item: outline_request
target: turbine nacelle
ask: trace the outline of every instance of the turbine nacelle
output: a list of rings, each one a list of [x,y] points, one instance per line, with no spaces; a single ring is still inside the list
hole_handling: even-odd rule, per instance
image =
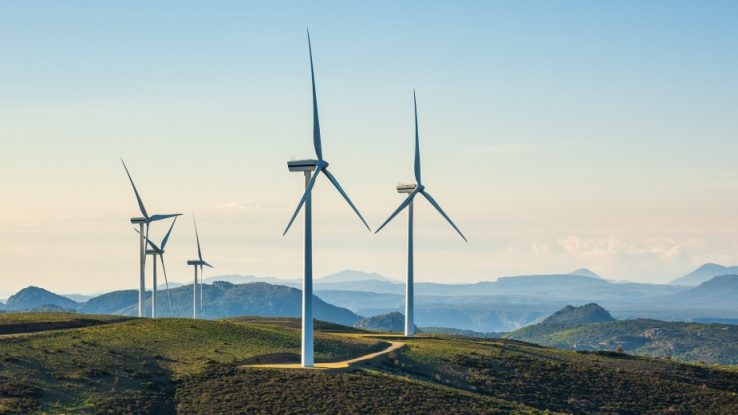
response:
[[[399,183],[397,186],[397,192],[406,194],[414,192],[418,184],[412,183]]]
[[[298,160],[288,161],[288,167],[289,171],[293,172],[308,171],[315,171],[318,165],[318,160],[312,159],[307,159],[305,160]]]

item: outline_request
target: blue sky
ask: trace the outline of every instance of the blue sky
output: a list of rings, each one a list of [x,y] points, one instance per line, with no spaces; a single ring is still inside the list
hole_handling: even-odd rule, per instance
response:
[[[429,281],[475,281],[513,274],[568,271],[585,266],[610,278],[664,282],[708,261],[738,264],[738,170],[734,164],[738,148],[738,5],[734,2],[625,1],[621,2],[158,2],[0,2],[0,167],[3,208],[0,254],[9,293],[30,283],[68,291],[93,291],[136,285],[136,239],[126,220],[137,211],[118,158],[125,157],[151,211],[179,210],[189,214],[175,229],[169,262],[175,281],[190,278],[183,261],[194,254],[190,211],[197,213],[205,248],[219,272],[293,277],[301,275],[299,227],[282,239],[281,231],[299,197],[301,179],[286,171],[285,160],[311,155],[311,113],[305,28],[309,26],[313,37],[325,154],[338,178],[374,227],[401,202],[393,185],[412,178],[412,88],[418,91],[425,184],[471,240],[465,245],[428,206],[418,207],[417,279]],[[318,275],[354,267],[402,278],[404,270],[404,219],[379,236],[368,235],[325,182],[317,188],[315,268]]]

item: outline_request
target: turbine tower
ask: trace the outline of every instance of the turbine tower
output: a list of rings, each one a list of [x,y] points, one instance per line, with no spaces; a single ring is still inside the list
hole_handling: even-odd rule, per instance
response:
[[[169,305],[170,314],[172,314],[172,306],[168,283],[168,281],[164,259],[165,249],[177,218],[175,217],[168,231],[159,246],[147,238],[147,242],[150,247],[147,251],[147,255],[151,255],[153,258],[153,277],[152,300],[152,306],[151,317],[156,319],[157,313],[157,292],[158,288],[157,281],[157,255],[160,259],[167,289],[167,297]],[[135,231],[140,233],[139,230],[134,228]]]
[[[313,142],[317,160],[313,159],[293,161],[287,162],[289,171],[294,172],[303,172],[305,181],[305,191],[282,236],[287,233],[304,204],[304,274],[302,294],[302,335],[301,366],[306,367],[312,367],[314,363],[313,322],[312,246],[312,219],[311,192],[319,175],[323,173],[343,197],[366,227],[371,230],[361,214],[340,185],[336,178],[328,170],[329,163],[323,159],[314,71],[309,30],[307,34],[308,40],[312,87],[313,121]]]
[[[405,296],[405,336],[413,336],[415,331],[414,322],[414,274],[413,219],[414,221],[413,203],[414,197],[418,194],[423,195],[428,201],[446,220],[467,243],[468,241],[462,233],[440,206],[425,189],[425,187],[422,183],[421,178],[418,125],[417,106],[415,91],[413,91],[415,114],[415,151],[414,170],[416,183],[412,184],[398,184],[397,189],[398,193],[409,194],[400,205],[376,231],[377,234],[382,229],[397,215],[404,209],[408,208],[408,255],[407,276]]]
[[[193,266],[194,270],[193,297],[193,319],[197,319],[197,299],[198,277],[198,266],[200,270],[200,280],[202,280],[202,275],[203,265],[213,269],[213,266],[203,260],[201,250],[198,231],[197,230],[196,221],[193,213],[193,219],[196,235],[198,258],[197,260],[188,260],[187,265]],[[203,304],[202,287],[200,289],[200,308],[202,309]]]
[[[140,273],[139,284],[138,307],[138,317],[144,317],[144,312],[145,276],[146,248],[146,240],[148,240],[150,222],[153,222],[178,216],[182,213],[171,214],[155,215],[149,216],[144,205],[131,176],[123,159],[121,159],[126,173],[133,188],[142,217],[137,217],[131,218],[131,223],[139,225],[139,237]]]

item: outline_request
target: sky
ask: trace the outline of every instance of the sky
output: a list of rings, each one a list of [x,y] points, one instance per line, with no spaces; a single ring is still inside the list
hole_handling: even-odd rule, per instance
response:
[[[417,91],[424,184],[470,240],[466,244],[425,201],[416,203],[416,281],[459,283],[493,279],[508,275],[569,272],[583,266],[611,279],[664,283],[708,262],[738,264],[738,3],[731,1],[499,1],[255,2],[233,1],[0,1],[0,280],[0,297],[32,284],[63,293],[93,293],[137,286],[137,239],[128,218],[138,215],[136,201],[119,159],[125,158],[150,213],[181,212],[165,257],[171,281],[189,282],[192,272],[184,262],[196,255],[192,217],[196,214],[205,258],[216,267],[209,275],[238,274],[294,278],[302,274],[302,221],[283,237],[282,232],[301,195],[303,179],[285,168],[289,159],[312,157],[312,119],[306,27],[312,36],[324,154],[333,172],[375,229],[403,199],[394,189],[398,182],[412,180],[413,146],[412,89]],[[320,277],[349,267],[403,279],[406,265],[406,215],[401,215],[377,236],[367,231],[326,180],[319,181],[314,192],[314,271]],[[168,224],[152,225],[152,239],[159,241]]]

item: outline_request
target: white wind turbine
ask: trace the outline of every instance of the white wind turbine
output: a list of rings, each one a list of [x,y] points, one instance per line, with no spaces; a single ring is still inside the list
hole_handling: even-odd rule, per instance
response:
[[[158,289],[157,280],[157,255],[161,262],[167,289],[167,297],[169,305],[170,314],[172,314],[172,306],[168,283],[168,281],[164,259],[165,249],[177,218],[175,217],[168,231],[165,235],[162,241],[158,246],[147,237],[147,242],[151,249],[148,249],[146,253],[153,257],[153,278],[152,299],[151,297],[152,306],[151,317],[154,318],[157,316],[157,293]],[[140,233],[139,230],[134,228],[135,231]]]
[[[408,209],[408,254],[407,277],[405,297],[405,336],[414,336],[414,288],[413,227],[413,199],[418,194],[423,195],[428,201],[448,222],[464,240],[468,242],[462,233],[440,206],[430,195],[426,190],[421,180],[417,107],[415,95],[415,91],[413,91],[415,114],[415,155],[414,168],[416,183],[412,184],[401,184],[397,186],[398,193],[410,193],[400,205],[376,231],[375,234],[382,229],[398,214],[407,207]]]
[[[197,260],[188,260],[186,264],[194,266],[193,300],[193,319],[197,319],[197,299],[198,277],[198,266],[200,271],[200,279],[202,282],[202,277],[203,265],[213,269],[213,266],[203,260],[199,238],[199,235],[197,230],[196,221],[193,213],[193,219],[196,235],[198,258]],[[202,287],[200,287],[200,308],[203,309],[203,296]]]
[[[342,188],[337,180],[328,170],[329,163],[323,159],[314,71],[309,31],[307,31],[311,71],[313,116],[313,142],[317,160],[311,159],[288,162],[288,169],[292,172],[304,172],[305,182],[305,191],[283,234],[287,233],[304,204],[304,274],[302,294],[302,340],[301,361],[302,367],[312,367],[314,363],[313,318],[312,243],[311,192],[318,176],[323,173],[343,197],[366,227],[371,230],[361,214]]]
[[[121,159],[123,165],[134,191],[142,217],[137,217],[131,218],[131,223],[139,225],[139,234],[140,246],[139,250],[140,258],[140,274],[139,285],[138,308],[138,317],[144,317],[144,307],[143,307],[145,291],[145,273],[146,251],[146,243],[149,233],[149,224],[153,222],[166,219],[182,215],[179,213],[175,214],[153,215],[149,216],[145,208],[142,200],[140,196],[124,161]]]

